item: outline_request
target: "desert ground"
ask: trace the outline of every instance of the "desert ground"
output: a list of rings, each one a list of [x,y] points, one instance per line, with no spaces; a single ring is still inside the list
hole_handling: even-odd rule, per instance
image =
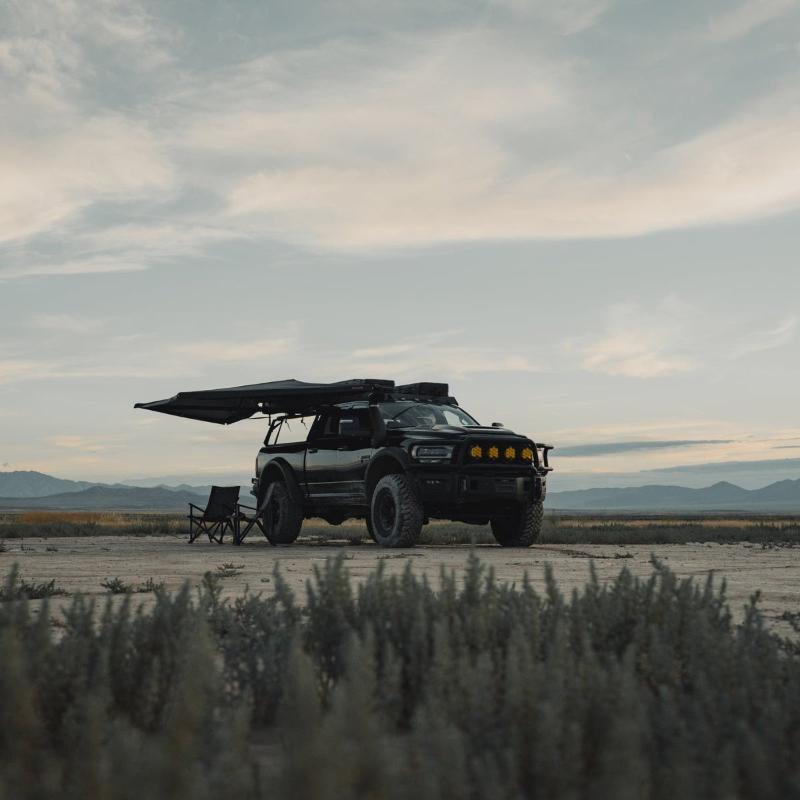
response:
[[[790,624],[780,619],[784,612],[800,612],[800,547],[744,542],[729,544],[702,542],[679,544],[540,544],[524,550],[505,549],[492,545],[423,545],[407,550],[384,550],[373,544],[303,536],[293,545],[273,548],[264,539],[249,540],[240,547],[199,540],[190,546],[182,536],[100,536],[86,537],[7,539],[5,551],[0,554],[0,574],[6,574],[15,562],[25,581],[53,581],[68,594],[50,599],[51,609],[60,610],[78,593],[100,600],[113,596],[100,584],[115,577],[134,588],[150,580],[176,591],[186,582],[196,586],[208,571],[221,575],[222,597],[233,599],[248,591],[270,595],[276,566],[302,602],[306,582],[326,559],[341,555],[356,582],[364,579],[380,562],[388,574],[398,574],[409,565],[436,585],[441,569],[463,573],[469,553],[474,551],[501,581],[521,582],[526,574],[537,590],[545,589],[545,565],[551,565],[560,590],[566,595],[585,584],[592,564],[602,582],[615,577],[625,567],[637,576],[647,576],[652,572],[651,558],[656,557],[678,575],[704,581],[710,572],[718,580],[725,579],[731,610],[738,619],[754,593],[760,592],[760,607],[770,627],[779,634],[791,635]],[[153,592],[130,594],[133,605],[147,607],[153,603]],[[42,601],[32,600],[32,608],[40,608]],[[116,595],[113,602],[121,602],[122,596]]]

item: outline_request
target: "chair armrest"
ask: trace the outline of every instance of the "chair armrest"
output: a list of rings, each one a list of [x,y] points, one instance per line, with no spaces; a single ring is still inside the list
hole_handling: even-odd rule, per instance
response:
[[[192,509],[196,509],[197,511],[204,512],[204,509],[190,502],[188,504]]]
[[[245,504],[240,503],[236,505],[239,508],[245,508],[250,510],[257,511],[256,507]]]

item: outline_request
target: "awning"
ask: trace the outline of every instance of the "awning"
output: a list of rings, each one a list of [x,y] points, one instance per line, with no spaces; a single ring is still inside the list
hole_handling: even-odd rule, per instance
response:
[[[243,386],[197,391],[181,392],[168,399],[135,404],[134,408],[141,408],[182,417],[221,424],[230,424],[250,417],[259,412],[270,414],[313,412],[319,407],[353,400],[366,399],[375,391],[385,391],[394,387],[394,380],[354,379],[331,383],[309,383],[290,379]]]

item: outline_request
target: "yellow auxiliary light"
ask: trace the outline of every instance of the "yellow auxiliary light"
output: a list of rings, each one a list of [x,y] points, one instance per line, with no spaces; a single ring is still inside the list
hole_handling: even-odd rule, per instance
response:
[[[505,449],[505,456],[506,460],[514,460],[516,456],[516,448],[510,446]]]
[[[531,448],[527,447],[522,450],[521,455],[523,460],[529,461],[533,461],[533,452]]]
[[[477,445],[473,445],[470,450],[470,456],[475,459],[478,459],[482,457],[483,453],[481,446]]]
[[[488,451],[489,458],[493,459],[497,459],[499,456],[499,450],[497,446],[491,446]]]

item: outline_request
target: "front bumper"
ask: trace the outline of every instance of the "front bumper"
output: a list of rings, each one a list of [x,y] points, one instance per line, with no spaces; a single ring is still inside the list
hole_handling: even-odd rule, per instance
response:
[[[420,497],[425,507],[465,509],[470,508],[480,511],[480,507],[490,508],[499,504],[520,503],[527,500],[542,501],[546,494],[546,475],[532,469],[508,471],[496,468],[452,471],[452,466],[449,470],[417,469],[414,475]]]

